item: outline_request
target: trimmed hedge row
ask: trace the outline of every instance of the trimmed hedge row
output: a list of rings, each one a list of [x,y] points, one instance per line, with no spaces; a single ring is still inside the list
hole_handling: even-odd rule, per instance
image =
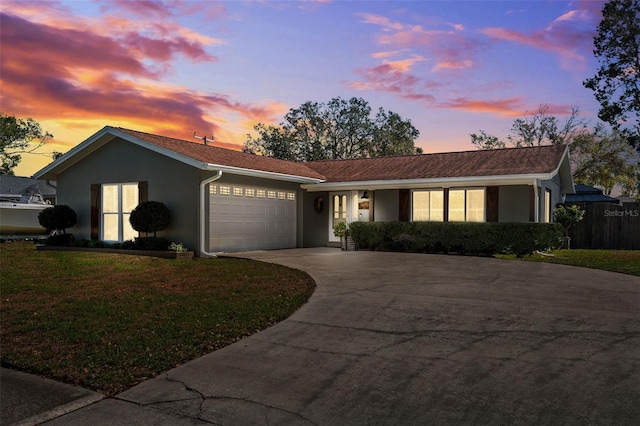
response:
[[[535,251],[559,247],[563,234],[563,228],[560,224],[538,223],[469,223],[405,222],[354,222],[350,225],[350,235],[358,248],[382,251],[417,252],[428,253],[451,253],[481,255],[490,255],[500,253],[515,254],[519,257],[531,254]]]
[[[112,243],[99,240],[88,240],[84,239],[76,240],[72,234],[58,234],[50,236],[46,239],[45,245],[50,246],[72,247],[93,248],[106,248],[130,250],[134,249],[139,250],[164,251],[169,249],[172,241],[159,237],[138,237],[133,240],[127,240],[123,242],[114,242]]]

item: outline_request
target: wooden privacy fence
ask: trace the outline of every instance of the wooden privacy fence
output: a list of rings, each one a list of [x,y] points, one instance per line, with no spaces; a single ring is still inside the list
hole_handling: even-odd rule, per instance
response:
[[[571,240],[571,248],[600,249],[640,249],[640,202],[625,203],[621,205],[609,203],[585,203],[577,202],[563,204],[567,206],[575,204],[585,210],[585,215],[582,221],[572,226],[569,233]]]

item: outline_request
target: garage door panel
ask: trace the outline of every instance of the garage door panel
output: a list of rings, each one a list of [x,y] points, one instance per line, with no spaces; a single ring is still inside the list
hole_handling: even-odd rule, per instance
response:
[[[209,209],[209,251],[240,251],[266,249],[293,248],[296,246],[296,209],[295,192],[253,187],[244,187],[229,185],[224,185],[224,192],[217,188],[210,190]]]

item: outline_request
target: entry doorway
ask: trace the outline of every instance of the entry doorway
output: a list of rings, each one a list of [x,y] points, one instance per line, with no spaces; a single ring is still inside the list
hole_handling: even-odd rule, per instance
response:
[[[339,237],[336,237],[333,232],[333,229],[335,225],[341,222],[350,222],[349,205],[350,192],[336,192],[330,194],[331,224],[329,231],[329,241],[336,242],[340,241]]]

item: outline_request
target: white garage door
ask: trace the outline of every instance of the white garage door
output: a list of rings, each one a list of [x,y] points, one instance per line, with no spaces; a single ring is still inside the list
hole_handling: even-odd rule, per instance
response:
[[[217,251],[228,252],[254,250],[296,248],[296,191],[246,186],[218,184],[210,184],[209,197],[210,214],[209,219],[209,251]]]

